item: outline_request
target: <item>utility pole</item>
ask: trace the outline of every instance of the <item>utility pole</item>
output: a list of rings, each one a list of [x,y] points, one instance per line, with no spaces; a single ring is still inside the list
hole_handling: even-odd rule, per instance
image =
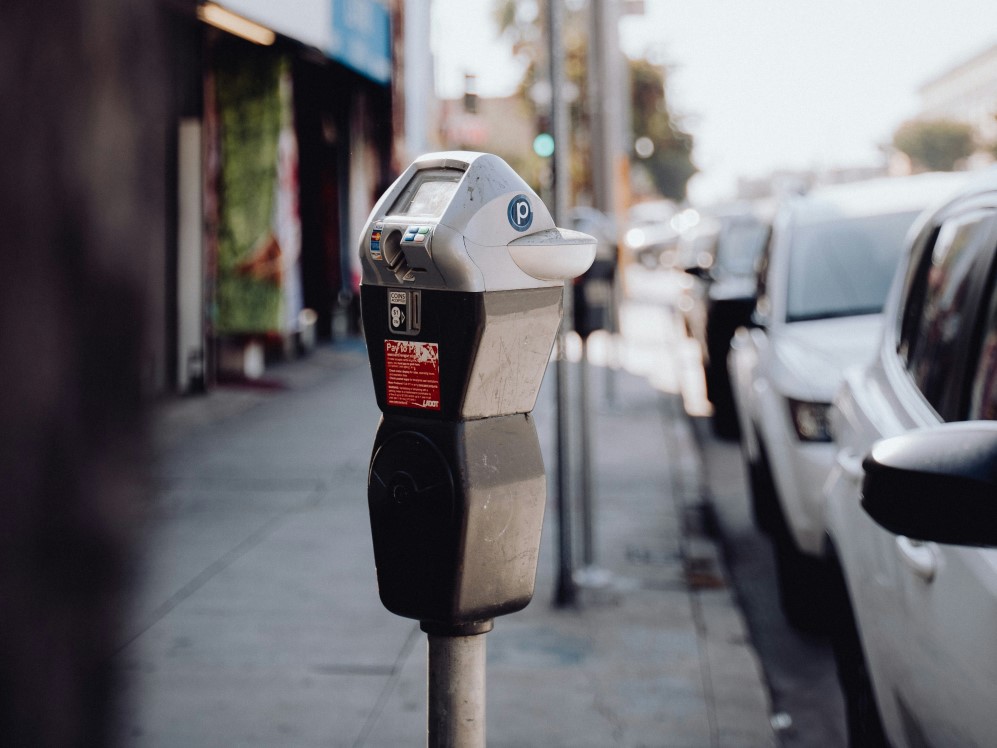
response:
[[[623,134],[626,130],[627,108],[618,34],[619,9],[617,0],[590,0],[588,20],[589,34],[588,57],[588,106],[590,126],[592,185],[594,206],[618,223],[620,191],[617,182],[620,175],[619,160],[625,157]],[[579,412],[581,443],[581,514],[583,569],[583,584],[597,584],[606,577],[596,566],[595,511],[593,492],[589,390],[589,366],[586,341],[583,337],[580,370]],[[607,367],[607,382],[611,381],[612,373]]]
[[[574,605],[577,595],[573,578],[571,462],[569,368],[565,347],[566,334],[571,331],[573,290],[569,281],[563,291],[563,316],[557,342],[556,377],[557,419],[557,505],[559,553],[555,605],[561,607]],[[554,150],[551,163],[552,171],[553,215],[556,224],[564,226],[568,209],[568,191],[570,187],[568,168],[569,138],[563,86],[564,82],[562,32],[563,10],[562,0],[547,0],[548,63],[551,91],[551,127],[554,140]]]
[[[622,67],[623,61],[619,46],[619,0],[590,0],[589,19],[589,107],[591,122],[593,193],[595,207],[612,217],[618,212],[620,191],[626,186],[617,183],[621,170],[621,159],[626,158],[625,135],[628,129],[629,109],[625,72]]]

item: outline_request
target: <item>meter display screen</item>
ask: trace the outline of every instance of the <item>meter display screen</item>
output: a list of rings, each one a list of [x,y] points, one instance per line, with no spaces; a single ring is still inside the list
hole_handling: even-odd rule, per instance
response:
[[[457,187],[457,181],[426,181],[421,184],[417,190],[408,209],[407,214],[416,215],[423,215],[435,218],[439,217],[449,203]]]
[[[421,171],[404,191],[395,207],[391,212],[398,215],[422,216],[432,218],[439,218],[451,201],[463,172],[449,169]]]

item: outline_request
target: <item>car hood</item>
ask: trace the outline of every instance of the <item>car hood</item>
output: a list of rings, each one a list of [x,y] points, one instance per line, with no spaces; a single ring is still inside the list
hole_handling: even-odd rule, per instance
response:
[[[851,366],[865,363],[872,358],[881,333],[882,315],[877,314],[784,324],[772,341],[780,373],[777,379],[782,381],[783,394],[801,399],[823,402],[830,402],[842,380],[844,370]]]

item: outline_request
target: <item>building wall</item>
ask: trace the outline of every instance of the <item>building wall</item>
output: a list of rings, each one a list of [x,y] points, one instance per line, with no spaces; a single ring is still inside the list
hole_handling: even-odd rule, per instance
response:
[[[493,153],[501,157],[531,184],[537,188],[540,183],[540,174],[545,161],[533,153],[533,141],[536,135],[536,120],[528,105],[520,96],[498,98],[474,97],[474,111],[468,111],[465,105],[465,99],[447,99],[440,102],[439,136],[442,147],[446,149],[463,149]]]
[[[401,128],[396,128],[396,134],[403,142],[402,151],[399,155],[399,168],[404,168],[417,157],[427,152],[438,150],[440,146],[435,126],[438,116],[438,106],[434,90],[434,71],[433,58],[430,47],[430,0],[403,0],[404,11],[402,17],[403,32],[401,49],[403,100],[403,122]]]
[[[997,45],[994,45],[941,75],[922,86],[919,92],[923,102],[920,119],[952,119],[969,123],[975,127],[983,140],[989,143],[997,142],[997,65]]]
[[[168,139],[166,257],[157,269],[158,310],[155,391],[193,392],[214,385],[221,378],[260,377],[269,361],[303,352],[315,332],[320,340],[332,338],[337,315],[347,319],[337,330],[340,335],[356,334],[355,238],[380,188],[392,173],[394,86],[375,78],[383,70],[376,54],[369,72],[332,55],[333,15],[381,20],[388,1],[304,0],[287,5],[234,0],[222,4],[278,32],[272,45],[259,46],[196,20],[192,8],[174,11]],[[237,257],[232,260],[234,234],[239,234]],[[233,297],[232,284],[241,285]]]

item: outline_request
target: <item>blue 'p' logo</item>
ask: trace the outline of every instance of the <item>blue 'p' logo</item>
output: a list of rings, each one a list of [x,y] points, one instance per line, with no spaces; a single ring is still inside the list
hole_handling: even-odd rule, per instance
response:
[[[507,211],[507,215],[510,225],[516,230],[522,232],[530,228],[533,218],[533,213],[531,203],[526,195],[520,194],[512,199],[508,205]]]

